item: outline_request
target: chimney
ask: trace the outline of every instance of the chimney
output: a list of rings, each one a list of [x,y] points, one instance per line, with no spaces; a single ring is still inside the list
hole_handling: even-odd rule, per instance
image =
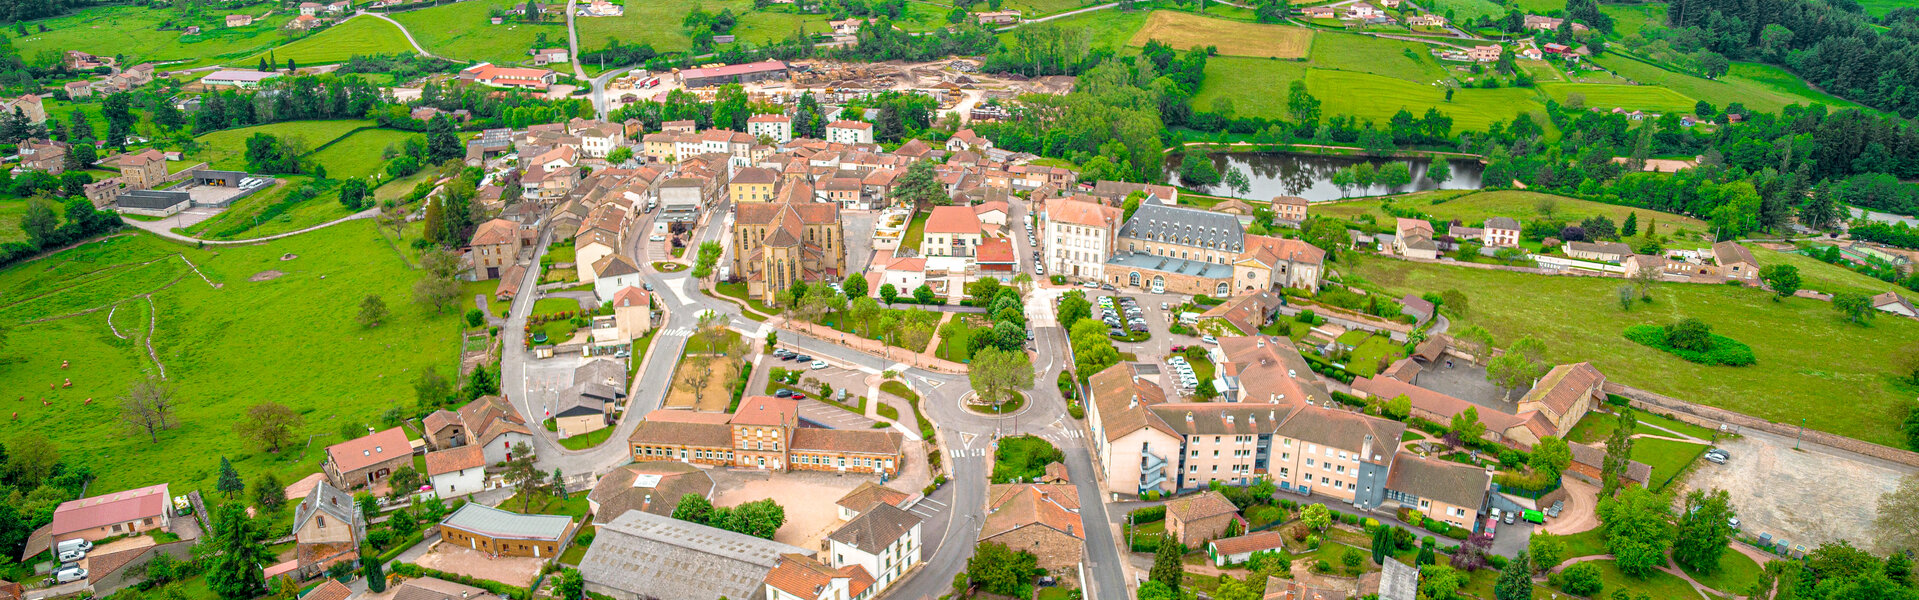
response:
[[[1226,422],[1228,425],[1234,424],[1235,419],[1234,415],[1229,414],[1224,417]]]
[[[1290,377],[1297,378],[1297,374],[1295,369],[1288,369],[1288,376]]]
[[[1129,400],[1129,409],[1136,408],[1138,405],[1138,397],[1136,393],[1135,395],[1131,396]]]
[[[1185,415],[1185,421],[1191,424],[1194,420],[1194,414],[1189,410]]]
[[[1256,348],[1265,348],[1265,341],[1263,337],[1256,337]]]
[[[1362,448],[1360,453],[1361,457],[1373,455],[1373,451],[1372,451],[1375,440],[1374,436],[1371,434],[1366,434],[1363,439]]]

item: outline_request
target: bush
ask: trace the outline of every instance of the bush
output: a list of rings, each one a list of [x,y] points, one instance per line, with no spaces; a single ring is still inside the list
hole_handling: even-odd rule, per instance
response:
[[[1555,584],[1568,593],[1581,596],[1595,596],[1604,589],[1599,566],[1590,562],[1573,564],[1554,575],[1560,580]]]
[[[1139,508],[1129,513],[1133,522],[1137,524],[1144,523],[1149,523],[1162,521],[1165,518],[1166,508],[1162,505]]]
[[[1069,405],[1068,412],[1071,417],[1075,419],[1079,419],[1083,420],[1085,417],[1085,413],[1079,402],[1075,402]]]
[[[1717,334],[1709,334],[1709,347],[1703,351],[1676,347],[1669,344],[1666,330],[1656,325],[1634,325],[1626,329],[1623,335],[1633,342],[1667,352],[1691,362],[1708,365],[1743,366],[1754,364],[1756,360],[1750,347],[1733,339]]]

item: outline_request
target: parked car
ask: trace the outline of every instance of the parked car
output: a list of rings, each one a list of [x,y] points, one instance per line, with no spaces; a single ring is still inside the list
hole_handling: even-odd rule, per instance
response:
[[[1201,341],[1208,344],[1217,344],[1218,340],[1214,336],[1210,334],[1206,334],[1201,336]]]
[[[822,369],[827,368],[828,364],[824,361],[816,360],[811,363],[811,368],[814,370],[818,370]]]
[[[796,391],[792,393],[792,398],[798,400],[802,400],[807,398],[806,394]]]
[[[662,242],[666,240],[665,236],[658,234],[656,234],[649,237],[649,241],[654,242]]]
[[[74,550],[89,551],[93,546],[92,542],[84,539],[70,539],[61,541],[57,544],[56,549],[59,552],[65,552]]]
[[[649,283],[643,282],[642,286],[644,290],[649,291],[653,291],[653,286]]]
[[[88,570],[75,566],[71,566],[56,571],[48,578],[54,582],[63,584],[86,579],[88,575]]]
[[[776,348],[772,353],[772,355],[783,359],[793,354],[792,351],[782,348]]]
[[[57,559],[62,563],[69,563],[76,562],[86,557],[87,552],[83,550],[69,550],[60,552]]]
[[[1514,512],[1509,511],[1504,514],[1503,520],[1505,524],[1514,524],[1516,516]]]
[[[1703,457],[1708,461],[1717,464],[1724,464],[1727,462],[1727,458],[1722,455],[1709,453]]]
[[[1738,518],[1734,517],[1733,518],[1729,518],[1728,523],[1729,527],[1735,530],[1739,530],[1741,526],[1741,522]]]
[[[1116,291],[1116,288],[1111,284],[1101,284],[1100,289],[1108,291]]]
[[[814,358],[809,355],[797,355],[796,360],[797,362],[808,363],[814,361]]]
[[[781,388],[776,391],[774,395],[777,398],[789,398],[793,395],[793,391],[789,389],[785,388]]]

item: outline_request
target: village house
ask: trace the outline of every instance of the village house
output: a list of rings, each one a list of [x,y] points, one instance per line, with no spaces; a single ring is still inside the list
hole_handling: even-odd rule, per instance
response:
[[[468,445],[425,454],[426,475],[435,494],[442,499],[450,499],[482,491],[486,477],[484,470],[485,464],[483,447]]]
[[[989,510],[978,537],[980,543],[1001,543],[1010,549],[1030,552],[1038,558],[1038,567],[1047,571],[1063,587],[1078,587],[1079,574],[1084,556],[1085,529],[1080,514],[1081,503],[1076,487],[1064,484],[997,484],[989,487],[988,498]]]
[[[569,54],[567,48],[544,48],[529,50],[534,65],[541,66],[557,63],[567,63]]]
[[[1286,537],[1279,532],[1269,530],[1235,537],[1211,540],[1207,544],[1207,552],[1215,567],[1246,563],[1255,553],[1281,551]]]
[[[1760,267],[1750,250],[1736,241],[1724,241],[1713,244],[1711,250],[1721,275],[1730,280],[1756,281]]]
[[[167,530],[171,524],[169,487],[166,483],[94,496],[63,502],[54,508],[52,521],[42,530],[46,533],[34,532],[33,541],[45,540],[46,547],[52,547],[63,541],[75,539],[94,541],[117,536],[137,534],[153,530]],[[28,551],[40,546],[36,543],[29,543]]]
[[[1871,298],[1871,306],[1877,310],[1905,317],[1919,317],[1919,310],[1915,310],[1914,305],[1896,292],[1889,291],[1884,293],[1876,295]]]
[[[45,124],[48,118],[42,99],[38,95],[29,94],[18,97],[0,99],[0,111],[10,115],[16,112],[23,114],[30,125],[36,125]]]
[[[1283,224],[1297,226],[1305,221],[1308,215],[1309,202],[1305,198],[1294,196],[1276,196],[1271,203],[1275,219]]]
[[[1497,44],[1491,44],[1489,45],[1478,45],[1471,48],[1466,51],[1468,59],[1476,62],[1485,63],[1497,61],[1502,53],[1502,47]]]
[[[366,521],[352,495],[324,481],[318,481],[295,508],[293,527],[296,555],[296,570],[301,580],[318,576],[335,562],[357,562],[359,547],[365,542]]]
[[[875,430],[838,430],[798,426],[797,400],[764,396],[748,396],[735,414],[693,413],[664,409],[651,412],[628,438],[635,462],[672,460],[707,465],[757,468],[778,471],[802,470],[896,475],[905,462],[903,437],[898,432]]]
[[[1632,248],[1626,244],[1617,242],[1569,242],[1564,247],[1565,254],[1572,258],[1617,263],[1634,254]]]
[[[872,124],[858,121],[841,120],[829,123],[825,129],[825,138],[829,143],[852,144],[870,144],[874,142],[874,133]]]
[[[1433,230],[1430,222],[1420,219],[1398,218],[1395,225],[1395,233],[1393,239],[1393,251],[1402,256],[1432,260],[1437,259],[1437,246],[1433,239]]]
[[[785,115],[762,114],[753,116],[748,118],[747,134],[756,139],[769,139],[778,144],[785,144],[793,140],[791,118]]]
[[[978,24],[983,25],[1012,25],[1020,22],[1022,15],[1021,11],[1017,10],[1002,10],[1000,11],[994,11],[980,12],[975,14]]]
[[[1439,459],[1423,457],[1406,452],[1399,452],[1394,459],[1392,468],[1386,483],[1387,499],[1407,508],[1412,508],[1429,517],[1471,531],[1486,505],[1492,474],[1486,468]]]
[[[1177,498],[1165,504],[1165,529],[1168,535],[1186,547],[1200,547],[1209,541],[1223,537],[1236,525],[1240,531],[1244,531],[1245,520],[1238,515],[1236,506],[1218,491],[1208,490],[1197,494]]]
[[[944,256],[969,257],[974,255],[983,238],[983,228],[977,213],[968,206],[936,206],[931,211],[924,228],[921,249],[925,256]]]
[[[1070,198],[1058,198],[1045,201],[1040,232],[1043,263],[1050,274],[1065,276],[1075,281],[1104,281],[1103,268],[1117,244],[1119,229],[1123,221],[1123,211],[1117,207],[1097,202]]]
[[[374,486],[385,480],[395,469],[412,464],[412,446],[403,429],[396,427],[326,447],[327,460],[322,465],[328,480],[336,487],[348,490]]]
[[[518,234],[518,225],[510,221],[496,218],[481,224],[476,230],[469,244],[468,261],[472,268],[472,280],[496,280],[507,267],[517,262],[520,250],[520,238]]]
[[[1520,223],[1516,220],[1508,217],[1493,217],[1485,220],[1481,230],[1482,242],[1487,247],[1518,247],[1521,230]]]
[[[151,189],[164,183],[168,174],[165,155],[158,150],[150,148],[140,152],[122,156],[117,163],[121,173],[121,178],[131,189]]]
[[[229,28],[246,26],[251,25],[254,19],[253,15],[243,14],[233,14],[225,16],[225,26]]]

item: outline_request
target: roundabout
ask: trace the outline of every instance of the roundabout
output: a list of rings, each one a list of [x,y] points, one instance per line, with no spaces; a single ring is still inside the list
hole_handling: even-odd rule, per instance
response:
[[[1013,398],[1003,404],[995,405],[980,401],[977,392],[969,391],[958,400],[962,406],[971,413],[994,418],[1019,416],[1030,409],[1026,392],[1013,392]]]

